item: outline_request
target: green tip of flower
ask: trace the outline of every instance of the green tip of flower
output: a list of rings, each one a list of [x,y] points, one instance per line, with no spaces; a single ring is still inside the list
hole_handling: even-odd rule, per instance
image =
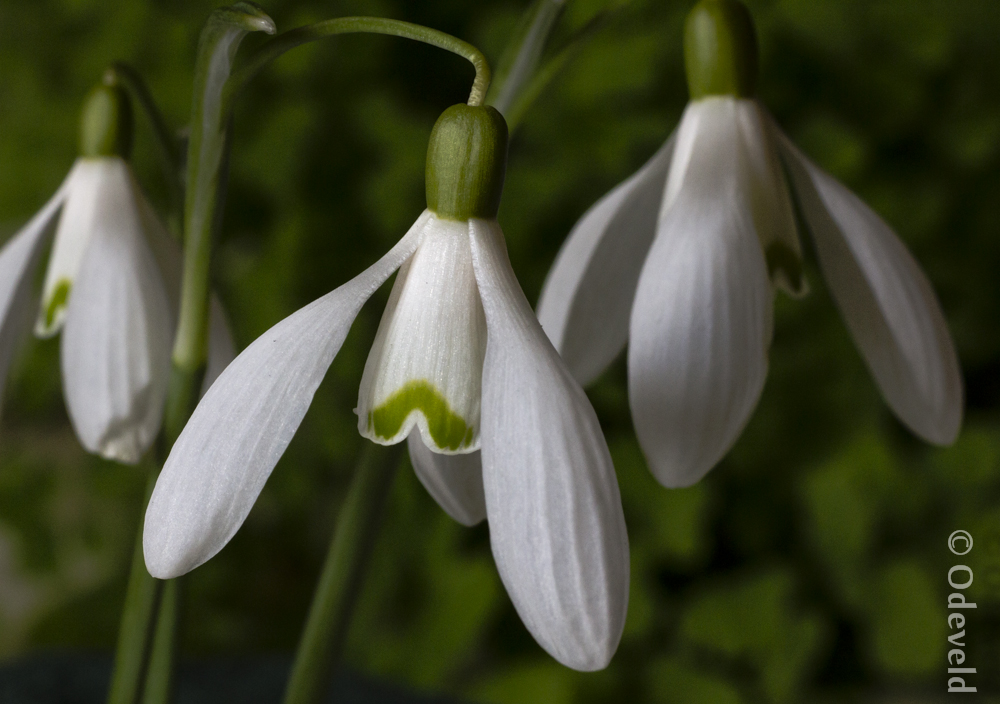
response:
[[[118,83],[114,73],[109,71],[105,75],[104,82],[92,90],[85,100],[81,116],[80,153],[82,157],[101,157],[118,156],[128,160],[131,153],[133,133],[133,121],[131,104],[128,94]]]
[[[685,25],[684,43],[685,63],[690,95],[692,100],[714,95],[725,95],[743,98],[754,97],[758,68],[758,50],[753,20],[745,5],[737,0],[700,0],[689,13]]]
[[[426,192],[428,208],[440,217],[461,221],[473,218],[496,219],[501,199],[506,167],[508,132],[505,120],[495,108],[458,104],[449,108],[440,116],[431,133],[426,164]]]
[[[276,34],[276,26],[272,18],[257,3],[246,0],[242,0],[230,6],[220,8],[214,12],[215,18],[221,21],[238,26],[248,32],[262,31],[269,35]]]
[[[385,440],[395,437],[400,431],[403,424],[413,411],[419,411],[424,415],[431,438],[438,447],[454,451],[469,447],[473,442],[475,435],[474,428],[466,423],[464,419],[452,410],[444,396],[430,383],[425,380],[411,381],[396,392],[380,407],[368,413],[368,428],[376,436]]]

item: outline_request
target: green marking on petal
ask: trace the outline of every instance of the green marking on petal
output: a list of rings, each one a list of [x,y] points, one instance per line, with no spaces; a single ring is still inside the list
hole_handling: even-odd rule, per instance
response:
[[[68,279],[64,278],[59,280],[47,305],[45,311],[45,322],[46,328],[51,328],[55,322],[56,316],[66,305],[72,285],[72,282]]]
[[[769,277],[771,281],[785,289],[793,296],[800,296],[806,293],[801,256],[787,245],[780,242],[774,242],[767,246],[765,256]]]
[[[368,414],[368,425],[375,435],[384,439],[392,438],[398,434],[403,423],[412,411],[419,410],[425,416],[431,436],[435,444],[440,448],[454,451],[471,444],[474,436],[474,429],[452,410],[443,395],[427,380],[410,381],[392,395],[386,402]]]

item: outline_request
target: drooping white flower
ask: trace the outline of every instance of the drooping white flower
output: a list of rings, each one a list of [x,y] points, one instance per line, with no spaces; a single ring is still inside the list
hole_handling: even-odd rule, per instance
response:
[[[950,444],[959,432],[963,402],[962,382],[953,343],[932,288],[912,256],[887,225],[860,200],[796,149],[752,95],[756,71],[756,45],[749,13],[735,0],[702,0],[689,15],[684,43],[692,98],[675,135],[638,172],[599,201],[574,227],[548,276],[537,310],[543,327],[579,381],[589,384],[627,344],[630,402],[636,433],[654,475],[669,488],[697,482],[732,446],[755,408],[767,373],[775,286],[795,295],[806,291],[790,190],[800,203],[826,282],[889,408],[916,434],[934,444]]]
[[[613,466],[594,410],[541,329],[514,276],[496,217],[506,160],[506,126],[496,110],[462,105],[448,109],[435,127],[428,156],[428,208],[390,252],[357,277],[278,323],[237,357],[203,398],[174,446],[160,476],[147,509],[143,542],[147,567],[154,577],[171,578],[195,568],[216,554],[237,532],[309,407],[311,400],[361,307],[394,270],[400,269],[362,377],[357,412],[361,434],[384,445],[407,439],[419,479],[450,515],[469,526],[487,516],[497,568],[521,618],[540,644],[560,662],[583,671],[604,668],[617,646],[624,623],[628,591],[628,543]]]
[[[123,92],[118,88],[102,85],[89,97],[84,117],[86,123],[89,112],[118,119],[103,143],[96,146],[85,130],[83,152],[56,193],[36,216],[0,250],[0,391],[15,348],[31,316],[36,263],[55,233],[35,325],[35,335],[48,338],[62,331],[61,358],[64,394],[71,423],[86,450],[123,463],[136,464],[159,432],[170,371],[170,357],[177,297],[168,294],[165,277],[172,292],[179,288],[179,247],[165,230],[142,193],[127,162],[118,154],[129,148],[114,136],[122,131]],[[214,303],[211,336],[216,350],[214,366],[205,376],[212,380],[234,355],[228,330],[219,305]]]

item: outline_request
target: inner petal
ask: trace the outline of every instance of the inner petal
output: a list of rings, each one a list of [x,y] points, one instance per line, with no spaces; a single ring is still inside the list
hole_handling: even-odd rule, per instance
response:
[[[486,344],[486,322],[475,279],[468,236],[468,223],[440,219],[431,215],[420,245],[412,257],[401,267],[365,367],[358,401],[359,433],[380,444],[392,444],[404,440],[416,424],[426,446],[437,453],[462,454],[479,449],[481,381]]]

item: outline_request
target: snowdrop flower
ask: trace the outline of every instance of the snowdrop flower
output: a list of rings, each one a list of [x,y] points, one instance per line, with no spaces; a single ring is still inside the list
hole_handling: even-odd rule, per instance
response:
[[[428,152],[427,208],[403,238],[381,259],[357,277],[277,324],[248,347],[223,373],[202,400],[174,446],[155,487],[145,518],[144,545],[146,564],[153,577],[170,578],[188,572],[214,556],[236,533],[309,407],[311,400],[361,307],[395,269],[399,271],[361,380],[357,411],[360,434],[383,445],[408,440],[417,473],[430,492],[453,517],[470,525],[488,517],[493,551],[501,577],[523,621],[541,645],[559,661],[582,671],[604,668],[617,646],[624,624],[628,590],[628,543],[613,465],[594,411],[538,324],[509,264],[502,232],[496,220],[506,164],[507,125],[495,109],[460,105],[447,109],[434,128]]]
[[[170,371],[170,354],[174,325],[173,301],[179,296],[180,249],[165,230],[142,193],[127,161],[131,146],[131,110],[127,95],[119,86],[99,85],[87,99],[82,119],[81,154],[55,195],[0,251],[0,392],[17,343],[31,315],[36,264],[55,232],[34,333],[43,339],[61,333],[61,360],[64,394],[71,422],[80,441],[88,451],[122,463],[136,464],[156,437],[160,427]],[[234,355],[220,306],[214,301],[212,334],[215,365],[205,376],[213,379]]]
[[[892,230],[853,194],[803,155],[788,139],[754,96],[757,57],[753,23],[745,7],[734,0],[701,0],[688,16],[685,33],[685,55],[691,99],[675,135],[635,174],[599,201],[575,226],[549,274],[539,304],[540,322],[578,380],[589,384],[627,344],[630,402],[636,433],[653,472],[665,487],[689,486],[707,473],[733,445],[757,404],[767,372],[775,286],[797,296],[806,290],[790,189],[800,203],[826,283],[889,408],[915,433],[933,444],[953,443],[962,421],[963,391],[956,355],[942,312],[926,277]]]

